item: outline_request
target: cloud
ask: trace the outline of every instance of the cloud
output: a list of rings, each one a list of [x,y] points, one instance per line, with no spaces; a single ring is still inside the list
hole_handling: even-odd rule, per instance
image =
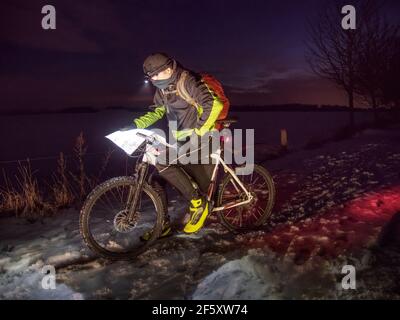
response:
[[[331,82],[313,76],[300,73],[295,73],[290,77],[271,77],[260,85],[250,88],[245,88],[233,86],[225,86],[226,93],[231,100],[232,104],[241,105],[259,105],[282,104],[298,103],[307,104],[346,104],[343,92],[335,87]]]
[[[121,48],[126,44],[127,32],[119,22],[117,10],[111,2],[106,0],[90,1],[71,1],[67,3],[53,0],[52,4],[56,9],[56,16],[57,26],[56,30],[43,30],[41,26],[41,21],[44,16],[41,12],[42,7],[49,3],[41,0],[34,0],[28,1],[15,0],[2,4],[0,40],[3,42],[19,46],[23,48],[31,48],[76,53],[100,53],[109,47]]]

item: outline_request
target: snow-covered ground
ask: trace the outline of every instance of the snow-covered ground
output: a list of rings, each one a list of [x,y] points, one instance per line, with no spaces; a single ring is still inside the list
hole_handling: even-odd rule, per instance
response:
[[[394,236],[381,247],[377,241],[382,228],[400,208],[400,129],[382,130],[367,130],[352,139],[327,144],[317,149],[292,152],[281,158],[264,162],[265,167],[273,173],[278,194],[277,202],[271,221],[263,229],[243,234],[231,234],[212,219],[200,233],[192,237],[174,236],[161,241],[134,261],[112,262],[97,258],[83,245],[78,229],[78,210],[71,209],[60,212],[54,217],[32,223],[12,217],[0,217],[0,299],[294,299],[400,298],[400,243]],[[343,265],[354,265],[356,272],[356,290],[343,290],[340,284],[344,276],[341,272]],[[42,289],[43,269],[44,265],[53,265],[56,271],[56,289]],[[179,216],[185,210],[179,199],[171,202],[170,211]]]

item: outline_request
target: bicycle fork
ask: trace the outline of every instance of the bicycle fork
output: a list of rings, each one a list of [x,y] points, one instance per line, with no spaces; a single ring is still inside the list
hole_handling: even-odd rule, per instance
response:
[[[132,222],[134,220],[137,206],[140,201],[140,197],[142,189],[148,170],[149,164],[144,162],[140,162],[136,167],[136,178],[137,183],[135,186],[131,186],[130,189],[128,197],[127,205],[126,206],[126,210],[128,210],[128,222]]]

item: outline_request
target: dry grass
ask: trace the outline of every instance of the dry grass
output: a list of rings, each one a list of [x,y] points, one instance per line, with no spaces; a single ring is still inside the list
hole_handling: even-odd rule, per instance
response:
[[[8,177],[3,170],[3,175],[5,183],[5,186],[0,188],[0,209],[1,211],[10,212],[15,212],[17,215],[24,207],[24,200],[21,193],[17,192],[11,185]]]
[[[82,132],[75,141],[74,151],[75,165],[74,170],[68,170],[67,162],[66,158],[62,152],[58,155],[56,171],[52,175],[52,183],[43,182],[47,189],[49,195],[46,200],[43,195],[44,191],[40,186],[31,167],[29,159],[26,164],[18,163],[18,173],[15,177],[15,183],[11,183],[10,179],[3,170],[3,174],[4,186],[0,186],[0,212],[14,213],[17,217],[33,218],[51,214],[62,208],[67,208],[73,206],[77,207],[81,205],[88,192],[99,183],[107,167],[113,151],[109,150],[103,158],[101,167],[97,175],[92,177],[88,176],[85,170],[85,163],[84,158],[87,152],[87,146]]]
[[[13,212],[18,216],[28,217],[37,216],[42,216],[52,212],[54,212],[54,207],[49,203],[44,200],[38,186],[38,183],[33,174],[31,168],[29,159],[26,164],[19,163],[18,172],[16,178],[17,184],[16,188],[12,187],[7,176],[5,177],[6,187],[1,189],[0,194],[2,201],[1,210],[8,212]]]
[[[57,209],[69,207],[74,201],[74,196],[71,190],[71,186],[67,177],[67,163],[63,153],[61,152],[58,159],[57,164],[57,169],[55,174],[53,174],[53,183],[52,188],[54,205]]]
[[[75,183],[75,188],[72,189],[74,193],[75,198],[80,202],[82,202],[86,194],[86,186],[88,178],[85,172],[85,167],[84,158],[87,152],[87,148],[84,137],[82,131],[76,140],[74,149],[74,153],[76,161],[76,165],[77,169],[76,172],[68,172]]]
[[[105,153],[105,154],[102,160],[102,165],[96,177],[93,178],[88,180],[90,188],[91,189],[92,189],[97,185],[99,184],[105,172],[111,158],[112,154],[115,151],[110,149]]]

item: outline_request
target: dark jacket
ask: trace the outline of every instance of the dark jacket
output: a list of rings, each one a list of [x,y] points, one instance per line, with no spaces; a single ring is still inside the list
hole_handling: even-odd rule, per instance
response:
[[[150,126],[160,119],[166,114],[168,121],[176,121],[177,130],[171,130],[175,137],[179,140],[191,135],[194,131],[201,136],[207,132],[214,128],[216,119],[223,108],[223,104],[216,94],[201,80],[201,76],[193,72],[186,70],[188,74],[184,83],[187,91],[199,106],[198,109],[187,102],[177,94],[176,84],[181,74],[185,69],[178,65],[173,74],[175,80],[169,87],[163,90],[157,88],[153,101],[155,105],[151,106],[153,110],[134,120],[135,124],[138,128],[146,128]]]

